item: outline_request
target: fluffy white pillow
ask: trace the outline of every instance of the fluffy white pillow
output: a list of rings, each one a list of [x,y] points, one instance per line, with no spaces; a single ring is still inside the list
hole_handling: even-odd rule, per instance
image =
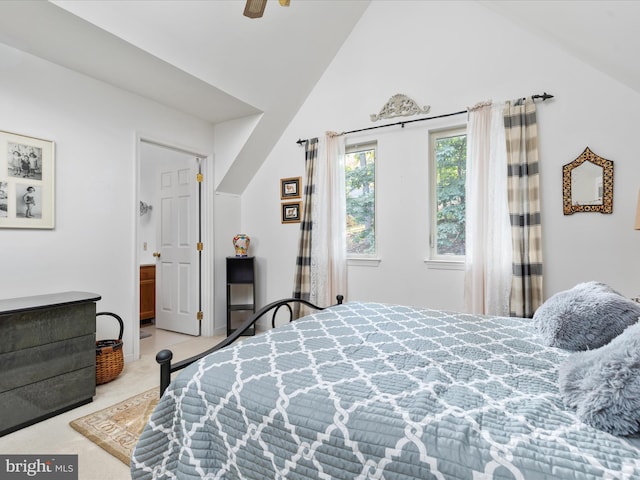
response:
[[[619,335],[629,326],[636,323],[640,314],[640,304],[633,301],[623,296],[607,285],[597,282],[585,282],[577,285],[571,289],[556,294],[551,297],[538,308],[533,317],[534,324],[545,345],[576,351],[598,348],[606,344]]]
[[[640,432],[640,322],[628,328],[607,345],[598,349],[574,354],[568,357],[559,367],[559,380],[560,390],[565,404],[575,409],[579,418],[586,424],[615,435],[629,435]]]

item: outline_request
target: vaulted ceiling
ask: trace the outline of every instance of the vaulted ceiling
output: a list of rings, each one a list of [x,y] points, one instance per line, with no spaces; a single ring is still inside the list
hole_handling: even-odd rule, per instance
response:
[[[247,173],[257,170],[333,58],[369,4],[368,0],[293,0],[291,7],[281,7],[277,1],[269,1],[263,18],[250,19],[243,16],[244,0],[130,0],[126,1],[98,0],[85,1],[67,0],[38,1],[4,0],[0,2],[0,41],[58,64],[214,123],[252,116],[253,131],[218,185],[218,190],[241,194],[250,178]]]
[[[640,63],[637,58],[640,47],[640,1],[634,0],[480,0],[481,3],[510,20],[533,33],[551,41],[579,59],[640,93]]]
[[[247,117],[256,126],[218,187],[224,191],[240,194],[248,182],[246,171],[255,171],[266,157],[369,5],[369,0],[292,0],[290,7],[282,7],[274,0],[269,0],[263,18],[249,19],[243,16],[244,0],[90,0],[60,0],[42,1],[4,0],[0,3],[0,41],[58,64],[196,116],[213,124]],[[577,57],[640,93],[640,64],[635,60],[640,42],[640,1],[518,0],[478,0],[481,4],[537,35],[544,36]]]

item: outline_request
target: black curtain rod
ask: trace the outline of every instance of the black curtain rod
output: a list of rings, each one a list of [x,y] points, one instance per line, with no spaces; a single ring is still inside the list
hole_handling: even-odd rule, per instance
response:
[[[390,124],[378,125],[370,127],[343,132],[337,135],[343,135],[376,129],[400,125],[403,129],[406,123],[407,124],[415,122],[430,120],[442,118],[464,114],[468,112],[468,110],[462,110],[456,112],[434,116],[402,121]],[[542,99],[542,101],[553,98],[555,96],[545,92],[542,94],[531,95],[531,97],[534,101],[537,99]],[[299,139],[295,142],[299,145],[304,145],[309,139]]]

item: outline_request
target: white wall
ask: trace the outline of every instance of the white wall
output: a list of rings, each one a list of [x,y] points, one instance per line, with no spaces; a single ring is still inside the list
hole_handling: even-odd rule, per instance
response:
[[[226,257],[235,255],[232,239],[236,233],[241,233],[241,196],[230,194],[215,194],[215,209],[216,227],[215,236],[216,252],[214,268],[215,278],[215,331],[215,335],[226,335]],[[252,238],[249,253],[253,256],[254,242]]]
[[[538,106],[539,140],[541,162],[543,239],[546,296],[585,280],[605,281],[629,296],[640,292],[640,282],[637,272],[640,265],[640,233],[632,229],[640,176],[640,164],[637,160],[636,130],[640,120],[640,95],[509,22],[476,2],[404,1],[376,1],[372,3],[242,197],[242,229],[256,240],[255,253],[263,267],[259,275],[262,304],[291,294],[299,226],[279,224],[279,178],[304,175],[304,150],[294,143],[299,138],[322,137],[327,130],[342,131],[371,126],[369,115],[377,112],[392,95],[401,92],[430,107],[432,116],[457,111],[485,100],[503,101],[546,91],[557,97]],[[428,129],[465,120],[463,116],[440,122],[419,122],[403,129],[396,127],[348,136],[348,143],[370,137],[378,140],[378,226],[380,262],[378,267],[350,266],[348,291],[350,300],[379,300],[448,309],[463,309],[463,271],[430,269],[424,262],[428,251],[428,192],[427,161]],[[614,211],[612,215],[586,214],[562,215],[562,165],[575,159],[587,146],[600,155],[615,162]],[[407,237],[416,239],[416,249],[406,249],[402,243]]]
[[[155,264],[156,260],[152,253],[157,250],[156,239],[156,222],[158,217],[159,211],[156,199],[157,197],[157,190],[155,181],[157,168],[160,166],[152,151],[145,153],[145,147],[150,144],[142,143],[140,146],[140,153],[139,157],[140,165],[139,192],[139,200],[151,206],[151,210],[143,216],[138,217],[138,234],[137,243],[139,263],[142,265],[147,264]]]
[[[54,141],[56,146],[56,224],[54,230],[1,230],[0,258],[3,274],[0,278],[0,297],[9,298],[72,290],[95,292],[102,296],[97,309],[116,312],[126,320],[124,343],[126,360],[133,359],[139,319],[138,303],[136,226],[139,219],[137,197],[137,136],[148,137],[203,152],[213,153],[213,128],[206,123],[6,46],[0,44],[0,129]],[[100,322],[98,326],[98,338],[114,338],[115,333]]]
[[[206,267],[216,275],[208,281],[216,301],[216,318],[224,320],[224,257],[234,254],[230,239],[239,231],[251,235],[251,253],[257,257],[259,305],[291,294],[299,224],[280,224],[279,178],[304,175],[304,150],[295,143],[296,139],[323,135],[326,130],[343,131],[372,125],[369,120],[393,94],[403,93],[431,107],[434,115],[456,111],[486,99],[502,100],[547,91],[557,96],[553,101],[538,106],[547,295],[590,279],[605,281],[629,296],[640,293],[637,271],[640,264],[640,232],[632,230],[640,173],[635,141],[640,109],[640,95],[513,25],[474,2],[374,1],[241,198],[219,194],[203,214],[215,222],[214,251]],[[56,142],[56,227],[52,230],[0,230],[1,298],[7,298],[72,290],[91,291],[103,296],[97,308],[117,312],[125,318],[125,355],[131,360],[138,319],[137,250],[137,137],[146,138],[200,152],[215,152],[215,168],[225,170],[254,118],[214,129],[201,121],[0,44],[0,129]],[[426,122],[349,137],[349,142],[375,137],[379,146],[379,236],[381,264],[377,267],[349,267],[349,299],[389,301],[451,309],[462,309],[462,271],[429,269],[423,262],[427,255],[427,130],[439,124]],[[562,215],[561,181],[562,165],[576,158],[586,147],[615,162],[614,213]],[[399,242],[408,236],[416,239],[417,248],[408,251]],[[108,339],[115,333],[100,326],[98,335]]]

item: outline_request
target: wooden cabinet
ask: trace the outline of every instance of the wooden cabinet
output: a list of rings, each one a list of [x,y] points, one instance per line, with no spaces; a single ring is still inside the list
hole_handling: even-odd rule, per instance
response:
[[[254,257],[227,257],[226,269],[227,287],[227,336],[231,334],[241,323],[255,313],[256,308],[255,293],[255,266]],[[249,335],[255,334],[255,325],[246,333]]]
[[[155,318],[156,290],[156,265],[140,265],[140,321],[147,321]]]
[[[0,436],[14,431],[92,401],[96,388],[96,302],[101,298],[97,294],[82,292],[64,292],[55,294],[0,300],[0,364],[2,368],[0,379]]]

